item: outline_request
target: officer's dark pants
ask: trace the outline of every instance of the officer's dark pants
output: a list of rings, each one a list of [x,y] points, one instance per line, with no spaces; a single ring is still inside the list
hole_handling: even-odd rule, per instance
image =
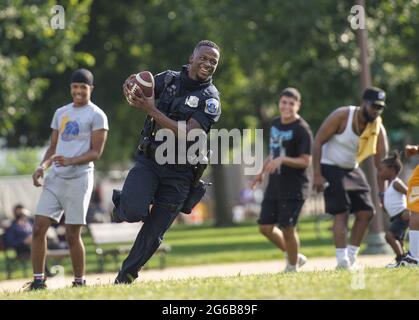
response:
[[[124,184],[122,191],[118,197],[114,190],[113,200],[116,208],[116,212],[121,219],[128,222],[136,222],[143,221],[144,223],[132,247],[128,256],[124,261],[117,278],[117,282],[131,282],[132,278],[137,278],[139,269],[148,261],[158,248],[163,239],[164,234],[170,226],[180,211],[188,195],[193,179],[193,173],[192,169],[188,169],[180,170],[168,165],[159,165],[154,161],[141,154],[137,156],[135,165],[130,171]],[[149,209],[151,202],[152,206],[151,212]]]

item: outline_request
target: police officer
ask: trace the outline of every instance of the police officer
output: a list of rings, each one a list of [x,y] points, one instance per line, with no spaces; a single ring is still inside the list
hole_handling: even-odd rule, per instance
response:
[[[195,172],[196,167],[189,163],[161,164],[156,159],[156,150],[162,142],[155,138],[158,129],[170,130],[179,139],[186,136],[191,129],[198,129],[207,134],[213,124],[218,121],[221,113],[219,94],[216,88],[212,83],[212,76],[217,67],[220,56],[220,49],[213,41],[203,40],[198,43],[189,59],[189,64],[185,66],[178,72],[168,70],[155,76],[154,97],[148,98],[143,95],[138,97],[129,93],[129,77],[124,85],[124,93],[130,105],[148,114],[141,136],[135,164],[127,176],[122,191],[114,190],[113,199],[115,207],[112,217],[118,222],[122,221],[133,222],[144,221],[143,225],[128,256],[124,261],[115,282],[124,284],[133,282],[138,276],[138,272],[159,247],[165,233],[181,210],[190,193],[196,179]],[[176,152],[180,152],[176,146]]]

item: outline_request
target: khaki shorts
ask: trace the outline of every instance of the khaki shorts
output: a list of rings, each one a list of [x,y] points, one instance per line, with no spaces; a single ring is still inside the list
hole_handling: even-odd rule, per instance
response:
[[[94,175],[93,171],[88,172],[79,177],[68,179],[62,178],[57,175],[51,170],[45,178],[44,180],[43,189],[37,207],[36,215],[45,216],[54,220],[58,223],[61,219],[62,215],[65,214],[65,224],[82,225],[86,225],[86,216],[93,188],[94,180]]]
[[[415,169],[410,178],[408,182],[407,201],[407,208],[413,212],[411,213],[419,213],[419,164]]]

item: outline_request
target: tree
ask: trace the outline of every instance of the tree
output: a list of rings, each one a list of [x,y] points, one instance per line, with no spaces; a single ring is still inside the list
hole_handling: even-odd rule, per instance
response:
[[[40,99],[49,85],[48,77],[54,74],[59,74],[65,71],[67,67],[73,67],[81,62],[93,63],[94,59],[89,53],[75,52],[74,47],[87,31],[87,24],[89,20],[89,11],[91,0],[73,1],[64,1],[65,9],[65,29],[53,29],[49,23],[54,14],[51,10],[57,2],[51,0],[45,1],[41,4],[37,1],[9,0],[3,1],[0,16],[0,133],[2,137],[8,135],[8,142],[9,146],[17,145],[28,138],[22,133],[16,135],[14,123],[26,114],[29,123],[36,123],[38,119],[31,119],[31,110],[36,101]]]

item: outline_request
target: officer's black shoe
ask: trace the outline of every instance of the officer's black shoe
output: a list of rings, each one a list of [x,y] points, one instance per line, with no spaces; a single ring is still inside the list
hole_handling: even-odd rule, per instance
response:
[[[34,280],[31,282],[29,282],[25,285],[24,290],[25,291],[31,291],[38,290],[42,290],[47,288],[47,286],[45,282],[45,280]]]
[[[134,282],[135,281],[135,277],[130,274],[124,274],[118,273],[118,274],[114,282],[114,284],[130,284]]]
[[[73,280],[72,285],[73,289],[75,287],[85,287],[86,285],[86,280],[82,280],[84,281],[74,281]]]

